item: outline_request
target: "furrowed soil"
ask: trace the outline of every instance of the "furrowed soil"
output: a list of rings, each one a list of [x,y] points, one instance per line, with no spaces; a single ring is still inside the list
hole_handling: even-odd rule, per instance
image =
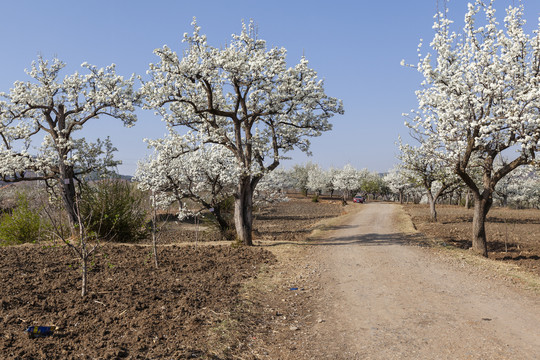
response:
[[[160,268],[155,270],[148,246],[107,245],[101,248],[92,261],[89,277],[89,295],[83,299],[80,294],[80,273],[77,260],[66,246],[54,247],[33,245],[4,248],[0,249],[0,313],[1,325],[0,352],[2,359],[170,359],[226,357],[242,351],[242,340],[246,335],[242,328],[250,325],[253,320],[246,317],[239,309],[241,303],[239,292],[244,281],[256,275],[262,265],[274,262],[272,255],[261,249],[233,248],[229,246],[203,247],[168,247],[160,251]],[[55,325],[59,329],[50,337],[30,339],[23,330],[32,325],[45,326]],[[234,326],[238,322],[243,322],[242,326]]]
[[[326,199],[314,204],[309,198],[293,196],[291,201],[258,210],[254,224],[254,248],[232,247],[230,242],[212,241],[220,238],[208,224],[172,224],[160,240],[160,269],[154,269],[148,242],[134,245],[104,244],[94,256],[89,277],[89,296],[81,299],[78,261],[66,246],[26,245],[0,249],[0,359],[407,359],[536,359],[540,353],[540,292],[498,267],[501,261],[492,259],[485,260],[453,246],[440,246],[441,239],[427,232],[419,220],[424,214],[411,213],[413,221],[400,205],[380,203],[342,205],[337,199]],[[23,332],[30,325],[55,325],[59,328],[53,336],[31,339]],[[515,217],[516,227],[526,224],[536,225],[533,218],[521,218]],[[534,268],[525,266],[525,270],[535,279]],[[522,263],[512,263],[512,272]],[[500,223],[509,222],[502,214]]]
[[[172,221],[159,239],[159,268],[155,269],[149,243],[131,244],[102,244],[90,260],[88,295],[83,299],[80,294],[80,271],[79,260],[71,249],[61,244],[31,244],[0,248],[0,359],[214,359],[257,358],[252,349],[253,341],[260,340],[254,334],[267,334],[271,329],[272,315],[265,312],[265,297],[253,296],[248,290],[277,266],[276,257],[262,246],[250,248],[231,246],[231,242],[217,241],[220,237],[209,225],[180,224]],[[305,198],[298,198],[284,204],[278,204],[256,213],[256,239],[277,241],[303,238],[320,219],[335,217],[341,213],[341,206],[328,202],[315,204]],[[30,339],[24,331],[30,326],[52,326],[58,327],[52,336]]]
[[[495,207],[490,210],[487,219],[486,228],[488,243],[489,258],[499,260],[503,263],[515,265],[540,276],[540,210],[534,209],[514,209]],[[458,206],[450,205],[437,205],[438,222],[431,221],[428,205],[416,205],[410,204],[405,206],[405,210],[411,217],[417,229],[428,237],[442,243],[462,249],[467,249],[471,247],[471,238],[473,210]]]

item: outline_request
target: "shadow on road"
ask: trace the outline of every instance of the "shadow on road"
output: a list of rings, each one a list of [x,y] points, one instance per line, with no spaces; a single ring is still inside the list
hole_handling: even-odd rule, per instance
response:
[[[344,230],[348,229],[359,228],[359,226],[357,225],[333,225],[329,226],[325,226],[324,229],[326,231],[331,231]]]
[[[359,234],[343,237],[343,236],[324,239],[319,239],[309,240],[306,244],[318,246],[322,245],[327,246],[352,245],[372,246],[391,245],[404,245],[413,243],[417,245],[422,242],[422,236],[419,234],[394,233],[388,234],[371,233],[367,234]]]
[[[287,241],[261,242],[262,246],[294,245],[305,246],[345,246],[349,245],[370,246],[397,245],[404,245],[427,246],[426,240],[422,234],[418,233],[411,234],[403,233],[380,234],[374,233],[368,234],[359,234],[343,237],[333,237],[322,239],[311,239],[303,241]],[[355,226],[350,226],[348,227],[352,228]]]

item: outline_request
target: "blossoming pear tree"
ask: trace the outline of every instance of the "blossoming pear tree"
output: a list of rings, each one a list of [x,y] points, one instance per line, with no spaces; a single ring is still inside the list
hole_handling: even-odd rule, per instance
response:
[[[255,189],[254,196],[254,203],[258,206],[265,206],[276,203],[289,201],[285,190],[292,187],[292,182],[288,172],[280,168],[278,168],[264,175]]]
[[[167,137],[156,140],[147,140],[149,146],[155,149],[153,156],[139,162],[134,178],[141,190],[152,192],[155,208],[166,208],[174,204],[178,205],[178,219],[200,215],[204,212],[210,212],[216,221],[223,235],[227,234],[231,224],[227,220],[224,207],[228,199],[235,194],[236,182],[240,170],[234,157],[230,151],[221,145],[217,144],[206,144],[190,151],[183,147],[176,147],[181,142],[176,139],[179,135],[171,132]],[[278,168],[263,177],[259,183],[254,194],[255,203],[262,206],[271,203],[286,201],[283,189],[287,187],[288,175]]]
[[[222,202],[233,195],[239,170],[234,158],[226,148],[221,145],[213,144],[201,147],[194,151],[185,152],[181,149],[176,148],[175,133],[168,137],[157,140],[149,141],[149,145],[155,149],[155,155],[145,161],[140,161],[134,178],[139,184],[139,189],[152,191],[156,197],[156,207],[167,207],[174,203],[179,204],[178,215],[180,219],[190,216],[198,216],[203,210],[211,211],[223,235],[228,230],[229,225],[222,213]],[[197,204],[200,208],[189,207],[185,202],[189,200]]]
[[[493,196],[497,183],[505,176],[520,166],[532,163],[538,150],[540,137],[540,34],[537,29],[532,35],[525,34],[524,6],[508,7],[503,25],[498,24],[495,14],[494,1],[477,0],[468,7],[462,32],[451,31],[452,21],[443,16],[434,26],[436,33],[431,44],[434,54],[421,55],[416,67],[424,77],[423,88],[417,92],[418,110],[411,114],[412,120],[407,124],[417,133],[427,137],[433,137],[450,160],[452,167],[470,189],[475,201],[472,236],[472,249],[485,257],[488,253],[485,220],[493,202]],[[499,166],[495,159],[503,153],[510,160]],[[478,170],[482,172],[481,180],[477,182],[471,174]]]
[[[334,180],[336,175],[339,171],[340,170],[333,167],[330,167],[326,172],[327,183],[325,187],[326,191],[329,192],[331,197],[333,197],[334,191],[335,193]]]
[[[150,80],[144,84],[143,91],[146,101],[145,108],[156,109],[170,128],[187,130],[186,137],[198,136],[201,144],[218,144],[227,149],[234,157],[239,169],[235,186],[235,226],[238,237],[245,245],[252,245],[253,194],[263,176],[277,168],[285,153],[295,148],[308,152],[310,145],[309,139],[331,129],[329,119],[336,113],[343,114],[342,102],[325,94],[323,81],[318,78],[316,72],[308,66],[308,61],[303,57],[296,66],[287,67],[285,48],[268,48],[264,40],[258,39],[253,22],[243,25],[241,34],[233,34],[229,45],[218,48],[209,45],[206,36],[200,33],[200,28],[194,19],[192,35],[184,34],[184,41],[187,45],[181,56],[166,46],[154,51],[161,61],[150,65],[148,72]]]
[[[362,176],[361,172],[356,169],[350,164],[346,164],[343,168],[338,170],[335,175],[333,184],[335,189],[342,192],[342,199],[343,203],[346,203],[346,200],[350,198],[352,192],[359,190],[361,186]]]
[[[305,196],[307,196],[310,189],[308,187],[309,173],[311,169],[317,166],[317,165],[310,161],[304,164],[298,164],[294,165],[292,169],[288,170],[293,184],[293,188],[299,191]]]
[[[540,179],[534,167],[530,165],[520,167],[500,180],[496,186],[494,196],[501,206],[514,206],[518,208],[531,207],[538,207],[538,201],[540,197]]]
[[[94,143],[87,143],[83,137],[75,139],[74,134],[83,128],[86,123],[101,116],[109,116],[123,121],[125,125],[130,126],[135,122],[134,108],[135,94],[133,90],[133,77],[128,80],[116,74],[114,64],[105,68],[98,68],[83,62],[82,67],[87,71],[86,75],[75,73],[61,78],[60,73],[66,64],[55,58],[51,63],[40,57],[26,72],[33,80],[27,82],[17,81],[9,93],[0,93],[3,100],[0,104],[0,177],[7,182],[44,180],[51,186],[59,187],[65,208],[69,215],[70,220],[75,224],[78,220],[75,198],[76,194],[75,181],[81,176],[119,164],[112,158],[112,153],[116,150],[108,139]]]
[[[403,204],[404,200],[404,196],[410,187],[409,180],[402,168],[398,166],[394,166],[393,168],[389,170],[387,174],[383,177],[386,184],[389,188],[390,192],[394,194],[398,197],[400,204]]]
[[[327,185],[331,182],[330,173],[321,168],[318,164],[315,164],[311,167],[307,168],[307,181],[306,186],[308,190],[315,192],[317,196],[323,192],[327,190]]]
[[[508,199],[509,203],[519,208],[523,208],[526,207],[540,209],[540,177],[538,174],[538,169],[534,170],[526,169],[526,171],[521,172],[510,186],[510,198]]]
[[[361,181],[360,190],[365,194],[367,199],[371,194],[374,198],[378,198],[380,196],[386,197],[388,194],[390,189],[384,180],[383,176],[376,172],[371,172],[365,169],[360,172],[361,176]]]
[[[446,194],[451,193],[460,186],[461,180],[448,165],[442,154],[438,153],[436,146],[427,139],[422,139],[420,145],[416,147],[407,144],[403,144],[400,139],[399,146],[400,152],[398,155],[402,172],[406,177],[408,182],[418,185],[423,187],[430,206],[431,217],[433,221],[437,221],[436,203],[440,197]]]

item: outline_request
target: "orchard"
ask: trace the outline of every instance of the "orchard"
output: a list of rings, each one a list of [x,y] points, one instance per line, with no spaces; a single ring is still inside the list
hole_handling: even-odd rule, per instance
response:
[[[40,9],[39,18],[19,19],[18,30],[33,29],[31,36],[13,35],[21,44],[34,38],[51,47],[49,30],[35,26],[44,19],[64,29],[73,28],[68,43],[93,62],[111,65],[72,64],[40,55],[22,75],[11,64],[4,75],[11,81],[0,94],[0,277],[0,357],[8,359],[141,358],[264,359],[373,358],[528,358],[539,351],[537,298],[528,296],[540,288],[540,171],[537,156],[540,148],[540,23],[531,30],[523,0],[506,4],[493,0],[473,0],[464,7],[439,0],[429,28],[430,41],[420,40],[416,60],[400,62],[411,30],[425,25],[425,3],[361,4],[342,2],[325,9],[286,4],[292,10],[271,18],[275,9],[264,7],[262,23],[237,19],[238,31],[226,35],[229,18],[264,5],[255,2],[240,10],[236,3],[206,5],[199,17],[186,19],[174,3],[161,8],[158,17],[134,3],[129,10],[112,1],[107,8],[73,6],[81,13],[93,14],[91,25],[63,9]],[[6,40],[5,60],[23,52]],[[169,33],[188,28],[192,26],[169,47]],[[391,111],[410,102],[414,108],[401,116]],[[19,15],[10,11],[6,3],[6,24]],[[104,51],[91,50],[100,42],[110,45]],[[397,76],[389,61],[410,78]],[[144,140],[128,132],[136,129],[144,134]],[[482,341],[463,341],[482,333]],[[125,25],[128,18],[146,26]],[[114,23],[101,22],[115,12]],[[186,11],[202,4],[182,4]],[[122,36],[128,31],[137,44]],[[24,80],[13,81],[11,71]],[[454,8],[463,20],[453,17]]]

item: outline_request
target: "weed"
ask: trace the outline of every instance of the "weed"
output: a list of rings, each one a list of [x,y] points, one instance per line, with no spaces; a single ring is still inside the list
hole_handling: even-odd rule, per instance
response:
[[[0,245],[12,245],[26,243],[33,243],[41,239],[42,234],[48,225],[39,215],[39,211],[31,207],[29,201],[28,196],[24,193],[17,193],[17,199],[16,206],[12,213],[4,213],[0,219]]]

